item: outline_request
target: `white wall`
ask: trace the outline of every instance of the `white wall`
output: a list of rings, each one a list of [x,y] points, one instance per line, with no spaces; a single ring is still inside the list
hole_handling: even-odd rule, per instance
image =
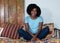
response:
[[[26,12],[26,10],[27,6],[31,3],[35,3],[36,4],[40,7],[42,11],[41,15],[44,19],[44,23],[49,23],[53,22],[54,23],[54,27],[58,28],[59,30],[60,28],[60,0],[25,0],[25,17],[28,16]]]

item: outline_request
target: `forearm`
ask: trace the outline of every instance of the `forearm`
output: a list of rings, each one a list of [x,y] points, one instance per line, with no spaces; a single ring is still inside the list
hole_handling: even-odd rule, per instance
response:
[[[38,35],[42,30],[43,22],[39,24],[39,28],[37,33],[35,35],[36,38]]]
[[[34,35],[28,30],[27,31],[33,38]]]
[[[35,35],[35,37],[37,37],[39,33],[40,33],[42,29],[38,30],[38,31]]]
[[[28,33],[32,36],[35,36],[29,31],[29,27],[28,22],[26,25],[25,23],[25,28]]]

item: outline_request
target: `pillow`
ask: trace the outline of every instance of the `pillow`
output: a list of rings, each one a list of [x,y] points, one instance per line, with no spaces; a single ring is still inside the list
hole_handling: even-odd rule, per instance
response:
[[[54,33],[54,24],[52,23],[46,23],[48,24],[44,24],[43,27],[43,28],[47,26],[49,27],[50,33],[47,35],[45,39],[42,40],[44,40],[48,39],[52,37]]]
[[[3,37],[7,37],[13,39],[20,39],[19,34],[18,35],[17,30],[21,27],[17,24],[5,23],[4,28],[1,35]]]

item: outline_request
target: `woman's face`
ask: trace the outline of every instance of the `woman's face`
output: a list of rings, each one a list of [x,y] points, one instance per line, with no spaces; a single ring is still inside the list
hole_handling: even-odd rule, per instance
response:
[[[37,9],[35,7],[33,10],[32,8],[31,15],[32,17],[36,17],[37,11]]]

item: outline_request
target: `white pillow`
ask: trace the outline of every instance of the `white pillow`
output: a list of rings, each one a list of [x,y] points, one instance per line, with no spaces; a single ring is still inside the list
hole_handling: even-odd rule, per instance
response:
[[[0,26],[0,37],[2,33],[2,32],[4,28],[1,28]]]

